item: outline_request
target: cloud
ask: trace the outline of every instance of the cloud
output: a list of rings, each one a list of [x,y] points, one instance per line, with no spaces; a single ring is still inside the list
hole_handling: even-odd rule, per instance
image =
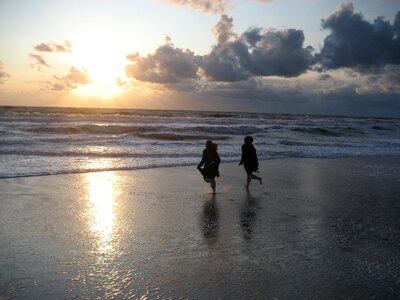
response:
[[[45,87],[46,90],[61,91],[68,91],[74,89],[75,89],[80,85],[85,85],[91,82],[90,81],[89,75],[86,69],[80,70],[72,66],[69,70],[68,74],[62,77],[53,76],[54,80],[55,81],[49,81],[45,83],[47,84]]]
[[[272,76],[293,77],[298,76],[310,69],[314,62],[313,51],[312,47],[303,48],[304,36],[302,30],[290,29],[279,31],[260,28],[251,28],[238,37],[232,30],[233,26],[233,19],[226,16],[222,15],[220,20],[213,30],[218,42],[213,48],[210,54],[204,56],[201,61],[201,67],[208,78],[215,81],[234,81],[243,80],[253,76]]]
[[[197,59],[193,52],[174,47],[174,45],[169,42],[158,48],[154,54],[150,54],[144,58],[137,53],[128,55],[127,58],[132,64],[127,65],[125,71],[127,76],[142,81],[165,84],[170,84],[197,78],[197,69],[198,69],[196,61]],[[170,41],[169,37],[166,41]]]
[[[204,77],[211,81],[220,81],[225,82],[242,81],[254,76],[271,76],[296,77],[306,72],[314,62],[313,51],[311,47],[303,48],[304,36],[302,30],[289,29],[281,31],[277,31],[260,28],[251,28],[240,36],[233,31],[233,18],[223,15],[220,20],[212,30],[216,38],[217,43],[209,54],[202,56],[196,56],[192,51],[175,48],[168,36],[165,44],[157,49],[155,53],[144,57],[137,53],[128,55],[127,59],[133,62],[125,68],[127,76],[142,81],[164,84],[172,84]]]
[[[245,80],[250,77],[250,73],[241,67],[239,58],[231,47],[227,46],[215,46],[210,54],[209,54],[201,58],[201,68],[204,74],[208,80],[215,81],[229,82]]]
[[[227,9],[232,7],[232,5],[229,0],[167,0],[168,2],[183,6],[189,7],[193,9],[199,10],[203,12],[214,13],[222,13],[227,10]]]
[[[89,77],[88,73],[86,69],[83,69],[83,71],[81,71],[75,68],[76,67],[71,67],[68,75],[64,77],[65,80],[75,84],[84,84],[82,85],[89,83]]]
[[[308,113],[367,114],[398,115],[400,111],[400,104],[398,100],[400,81],[400,67],[394,64],[396,55],[392,50],[400,36],[400,16],[396,16],[395,22],[391,24],[379,18],[373,23],[366,22],[360,14],[354,14],[352,4],[342,4],[337,11],[323,21],[327,28],[331,30],[320,53],[315,54],[312,47],[304,45],[305,38],[302,30],[294,29],[276,30],[259,27],[250,28],[240,34],[235,32],[233,18],[223,14],[217,24],[212,28],[215,38],[215,43],[209,53],[204,55],[195,55],[192,51],[178,48],[171,43],[170,37],[166,37],[165,44],[159,47],[153,54],[142,56],[137,53],[129,54],[126,58],[131,62],[125,70],[128,77],[141,81],[160,84],[151,87],[161,92],[170,91],[182,98],[190,96],[210,104],[215,100],[220,104],[224,103],[224,109],[229,109],[229,105],[248,107],[261,107],[269,111]],[[338,48],[345,40],[350,49],[359,42],[357,36],[362,40],[375,34],[379,36],[383,32],[390,32],[392,36],[381,39],[388,48],[386,54],[379,53],[373,55],[382,55],[374,61],[362,64],[361,58],[353,55],[355,63],[347,65],[340,62],[341,56],[336,57]],[[343,41],[342,26],[346,32],[353,24],[357,33],[360,29],[360,25],[367,25],[363,33],[355,34]],[[370,49],[366,49],[366,56],[370,55]],[[321,73],[309,72],[317,69]]]
[[[43,66],[50,67],[41,55],[30,53],[29,56],[31,58],[34,60],[34,64],[37,64],[39,67],[39,71],[41,66]]]
[[[322,80],[322,81],[331,79],[332,77],[330,74],[324,73],[320,75],[319,79]]]
[[[72,50],[72,45],[70,41],[66,40],[65,40],[63,44],[57,44],[53,42],[45,43],[41,43],[35,46],[34,47],[35,50],[39,52],[53,52],[57,53],[62,52],[69,52],[69,54]]]
[[[204,74],[209,80],[230,82],[244,80],[250,76],[249,72],[243,69],[240,63],[240,59],[237,54],[241,45],[234,42],[239,38],[233,31],[233,18],[226,15],[222,15],[220,20],[212,30],[217,40],[217,43],[209,54],[200,58],[200,66]],[[243,50],[247,52],[247,49]]]
[[[199,99],[206,105],[214,105],[218,103],[222,109],[227,110],[267,111],[271,112],[288,113],[352,115],[365,115],[400,116],[400,102],[398,96],[393,93],[388,93],[372,92],[362,94],[357,91],[358,84],[352,82],[336,84],[331,84],[324,82],[327,88],[322,88],[318,81],[314,80],[307,82],[304,78],[296,80],[284,78],[280,79],[275,78],[271,79],[264,77],[253,77],[245,81],[231,82],[206,82],[202,88],[182,96],[182,98],[186,98],[195,96]]]
[[[226,15],[221,15],[221,19],[220,20],[212,30],[217,39],[218,44],[224,44],[228,42],[231,38],[235,38],[237,36],[236,35],[233,31],[233,18]]]
[[[66,40],[65,40],[63,45],[54,43],[53,42],[47,43],[41,43],[33,47],[35,51],[45,53],[65,53],[63,52],[71,53],[72,45],[70,41]],[[32,66],[36,65],[38,70],[40,71],[42,66],[50,67],[50,66],[46,61],[43,56],[44,55],[34,53],[30,53],[29,56],[31,58],[35,61],[32,65]]]
[[[234,7],[230,0],[164,0],[170,3],[173,3],[182,6],[208,13],[223,13],[233,8]],[[256,0],[257,2],[262,3],[269,3],[273,1],[271,0]]]
[[[364,81],[361,86],[356,89],[357,93],[362,94],[373,94],[392,93],[400,95],[400,66],[395,66],[391,65],[385,67],[382,72],[382,74],[369,74],[365,76]]]
[[[3,65],[1,61],[0,62],[0,84],[3,84],[5,82],[6,78],[12,77],[10,75],[3,70]]]
[[[379,17],[372,22],[365,21],[361,13],[354,13],[354,9],[352,3],[342,3],[334,13],[322,20],[322,27],[332,32],[325,38],[323,47],[317,57],[321,65],[325,69],[352,68],[360,72],[375,72],[385,65],[391,64],[400,65],[400,12],[397,13],[393,25],[383,19],[383,17]]]
[[[43,90],[58,91],[66,91],[71,89],[71,88],[62,83],[48,81],[47,80],[46,85]]]

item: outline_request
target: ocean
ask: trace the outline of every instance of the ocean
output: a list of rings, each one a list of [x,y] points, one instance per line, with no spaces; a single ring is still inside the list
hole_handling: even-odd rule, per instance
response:
[[[238,162],[240,158],[240,151],[244,136],[252,134],[259,160],[299,157],[308,158],[332,158],[362,156],[393,156],[400,155],[400,118],[354,117],[301,115],[259,113],[147,110],[70,108],[12,107],[0,107],[0,178],[100,171],[109,170],[127,170],[148,168],[196,165],[200,160],[205,141],[211,139],[217,143],[222,162]]]

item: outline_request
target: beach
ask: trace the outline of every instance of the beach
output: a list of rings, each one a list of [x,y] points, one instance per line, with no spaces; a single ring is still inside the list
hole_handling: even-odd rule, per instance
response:
[[[359,157],[354,158],[319,159],[291,158],[261,161],[260,170],[264,185],[252,181],[249,192],[245,188],[245,171],[235,163],[223,163],[220,167],[221,178],[217,178],[217,194],[213,197],[209,185],[204,182],[194,166],[123,171],[113,171],[0,179],[0,299],[244,299],[387,299],[400,297],[400,200],[400,157]]]

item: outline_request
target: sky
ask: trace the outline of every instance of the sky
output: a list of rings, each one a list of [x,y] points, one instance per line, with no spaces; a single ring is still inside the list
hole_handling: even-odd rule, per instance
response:
[[[328,114],[338,115],[400,117],[400,0],[356,0],[349,2],[326,0],[150,0],[143,1],[125,0],[67,0],[0,0],[0,105],[130,108],[239,111],[260,111],[274,113]]]

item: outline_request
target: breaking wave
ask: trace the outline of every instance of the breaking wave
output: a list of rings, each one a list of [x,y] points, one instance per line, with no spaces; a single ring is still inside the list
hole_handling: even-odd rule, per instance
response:
[[[400,119],[370,118],[358,118],[300,115],[265,114],[261,113],[135,110],[15,107],[0,107],[0,177],[24,176],[107,170],[146,168],[165,166],[196,165],[201,158],[205,140],[209,139],[216,140],[219,145],[219,152],[223,162],[240,161],[240,148],[246,135],[252,135],[259,159],[294,157],[327,157],[400,155]]]

